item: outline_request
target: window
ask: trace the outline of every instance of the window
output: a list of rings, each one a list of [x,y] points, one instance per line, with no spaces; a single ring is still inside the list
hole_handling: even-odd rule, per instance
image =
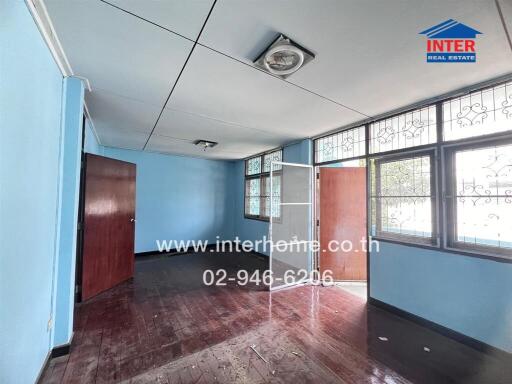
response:
[[[344,130],[315,140],[315,165],[364,160],[368,163],[369,181],[369,231],[371,235],[383,240],[434,246],[450,251],[508,260],[512,258],[512,80],[455,97],[442,100],[414,110],[369,122],[364,126]],[[443,189],[436,182],[442,178]]]
[[[263,155],[263,172],[270,172],[270,170],[271,162],[275,161],[276,162],[281,162],[282,160],[282,152],[283,151],[279,150]],[[274,171],[283,169],[282,168],[282,167],[279,163],[274,166]]]
[[[261,168],[261,155],[257,157],[246,160],[246,175],[253,175],[262,173]]]
[[[495,133],[512,130],[512,82],[471,93],[467,95],[449,100],[443,103],[443,139],[447,141]]]
[[[370,153],[377,153],[435,143],[437,139],[436,122],[436,109],[435,104],[427,107],[408,112],[392,117],[375,122],[370,125]]]
[[[280,206],[276,203],[280,202],[281,188],[281,178],[279,172],[283,167],[277,163],[273,168],[274,181],[272,192],[273,196],[271,196],[270,185],[270,170],[271,162],[276,161],[282,161],[282,150],[279,150],[257,156],[246,160],[245,183],[245,217],[264,220],[269,220],[270,215],[271,199],[273,199],[273,206],[272,218],[280,218]]]
[[[451,247],[501,253],[512,255],[512,144],[500,145],[479,144],[481,146],[467,146],[449,150],[448,155],[450,167],[453,173],[448,175],[448,184],[447,202],[450,227],[448,231],[448,242]]]
[[[366,151],[365,144],[365,126],[355,128],[346,130],[336,134],[317,139],[315,142],[315,162],[319,163],[352,158],[357,157],[364,156]]]
[[[423,243],[434,243],[435,194],[433,168],[433,157],[430,153],[420,155],[375,159],[372,168],[372,190],[371,195],[372,215],[372,234],[377,237]]]

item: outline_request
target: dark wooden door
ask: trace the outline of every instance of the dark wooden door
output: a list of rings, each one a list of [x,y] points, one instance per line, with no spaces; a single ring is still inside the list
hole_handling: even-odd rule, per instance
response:
[[[331,269],[334,280],[367,280],[367,265],[366,245],[361,243],[361,239],[366,239],[366,169],[353,167],[339,168],[332,168],[322,167],[320,171],[320,214],[320,244],[321,250],[319,258],[320,272]],[[332,239],[340,243],[345,240],[352,242],[352,249],[346,248],[330,251],[328,245]]]
[[[132,277],[134,270],[134,244],[136,168],[135,164],[90,154],[86,154],[85,168],[84,228],[82,268],[82,299],[85,300],[116,285],[121,282]]]

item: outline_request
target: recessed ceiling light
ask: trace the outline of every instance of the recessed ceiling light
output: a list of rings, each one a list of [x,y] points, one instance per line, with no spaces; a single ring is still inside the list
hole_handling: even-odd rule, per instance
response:
[[[285,36],[281,34],[275,41],[260,54],[254,62],[256,66],[274,75],[282,78],[286,78],[309,62],[315,58],[314,54]]]
[[[194,143],[195,145],[203,148],[203,151],[205,151],[209,148],[213,148],[214,147],[219,143],[206,140],[196,140]]]

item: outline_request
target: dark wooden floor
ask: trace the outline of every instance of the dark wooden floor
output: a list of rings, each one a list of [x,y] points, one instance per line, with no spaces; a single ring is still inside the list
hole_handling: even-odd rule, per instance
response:
[[[254,286],[240,287],[232,283],[225,287],[205,287],[202,282],[203,269],[225,268],[233,275],[237,269],[266,269],[265,261],[253,255],[221,254],[207,253],[141,260],[136,263],[135,278],[80,305],[77,309],[74,337],[70,355],[52,360],[42,379],[42,383],[93,383],[116,382],[147,383],[393,383],[512,383],[511,365],[496,357],[488,356],[378,308],[368,305],[361,299],[335,287],[318,287],[306,286],[270,293]],[[268,363],[259,358],[250,345],[255,346]]]

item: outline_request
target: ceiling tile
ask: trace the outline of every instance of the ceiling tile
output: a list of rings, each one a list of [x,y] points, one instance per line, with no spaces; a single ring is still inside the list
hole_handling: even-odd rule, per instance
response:
[[[285,134],[277,131],[273,132],[263,131],[232,124],[179,111],[166,109],[163,114],[155,130],[156,134],[164,136],[194,141],[199,139],[203,139],[220,143],[217,148],[220,150],[249,153],[254,153],[270,149],[300,138],[298,134]]]
[[[95,130],[98,135],[100,143],[105,146],[123,148],[125,149],[142,150],[150,134],[142,132],[123,130],[95,124]]]
[[[242,158],[248,155],[248,152],[234,151],[229,151],[223,150],[220,146],[208,149],[206,151],[190,142],[153,134],[151,137],[146,148],[147,151],[150,151],[162,153],[184,155],[205,158],[220,159],[225,160]]]
[[[282,134],[296,135],[298,137],[306,137],[362,119],[364,116],[301,89],[255,69],[226,57],[201,46],[197,46],[193,53],[167,106],[169,108],[204,116],[247,127]]]
[[[512,1],[508,0],[498,0],[502,13],[505,24],[509,34],[510,34],[512,39]],[[502,32],[505,34],[505,31]]]
[[[444,0],[389,0],[385,1],[365,0],[354,1],[324,0],[321,6],[310,0],[279,1],[265,0],[250,2],[243,2],[236,0],[224,0],[216,5],[200,39],[201,43],[248,63],[252,62],[279,32],[285,34],[316,54],[316,59],[289,77],[287,80],[369,115],[382,113],[453,90],[511,72],[512,54],[506,40],[494,2],[475,0],[448,1]],[[425,63],[426,49],[425,37],[418,33],[449,18],[453,18],[482,32],[477,39],[477,64],[429,64]]]
[[[195,0],[189,1],[177,0],[155,1],[127,0],[109,0],[109,2],[123,9],[133,13],[150,21],[184,36],[192,40],[196,39],[211,8],[214,0]]]
[[[163,105],[181,69],[192,46],[190,41],[137,18],[100,1],[45,0],[46,5],[51,19],[75,74],[89,78],[93,89],[102,89],[159,106]]]
[[[92,93],[87,92],[86,97],[87,106],[96,126],[107,127],[120,130],[129,130],[150,133],[153,128],[161,109],[155,106],[131,99],[112,94],[108,92],[94,89]]]

